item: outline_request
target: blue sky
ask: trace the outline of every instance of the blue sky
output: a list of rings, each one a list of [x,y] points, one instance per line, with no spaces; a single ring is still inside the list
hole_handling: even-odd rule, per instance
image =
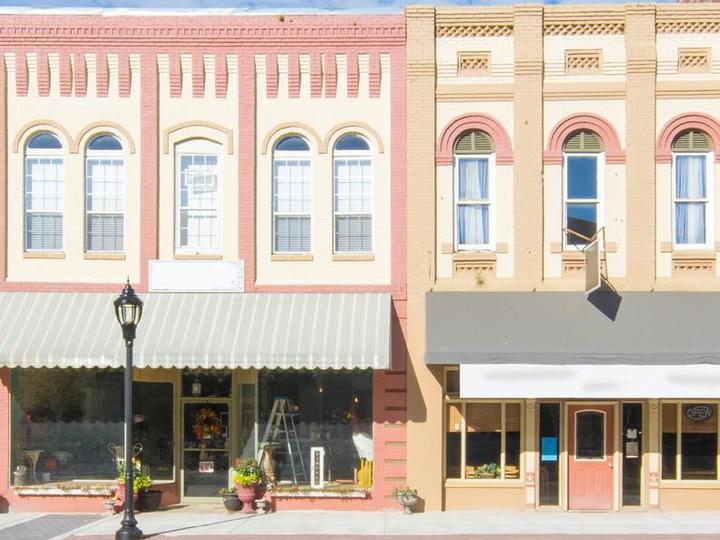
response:
[[[230,10],[234,12],[259,11],[319,11],[348,12],[367,11],[371,12],[400,11],[404,5],[415,4],[489,5],[510,4],[523,0],[510,1],[506,0],[302,0],[127,0],[0,0],[0,6],[7,9],[22,11],[28,8],[44,9],[73,8],[95,9],[100,10],[106,8],[163,9],[173,10],[182,9],[217,9],[220,13]],[[608,0],[546,0],[544,4],[585,4],[622,3],[622,1]]]

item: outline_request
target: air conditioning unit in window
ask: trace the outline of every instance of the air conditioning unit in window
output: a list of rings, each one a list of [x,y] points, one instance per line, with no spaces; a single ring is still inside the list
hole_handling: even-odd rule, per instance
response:
[[[216,169],[215,165],[195,165],[189,165],[185,170],[185,183],[188,189],[192,190],[194,193],[210,191],[215,191],[217,178]]]

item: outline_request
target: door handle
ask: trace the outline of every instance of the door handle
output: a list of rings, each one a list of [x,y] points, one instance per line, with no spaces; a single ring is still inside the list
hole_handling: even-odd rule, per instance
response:
[[[609,468],[613,468],[614,466],[612,462],[609,462],[608,465]]]

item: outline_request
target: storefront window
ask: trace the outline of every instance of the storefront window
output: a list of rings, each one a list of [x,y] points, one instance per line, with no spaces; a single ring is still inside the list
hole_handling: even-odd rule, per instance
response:
[[[114,448],[124,448],[124,383],[122,370],[96,369],[13,369],[11,377],[12,391],[11,419],[12,481],[17,485],[69,483],[76,481],[102,481],[115,480],[117,476]],[[147,383],[135,382],[133,386],[133,401],[134,439],[144,447],[139,456],[148,474],[155,480],[173,479],[173,454],[172,441],[173,419],[173,385],[169,383]]]
[[[662,413],[663,434],[662,439],[663,461],[663,479],[698,480],[717,480],[718,430],[717,404],[683,403],[681,404],[663,404]]]
[[[267,449],[263,457],[265,474],[271,474],[279,484],[308,484],[310,480],[311,447],[324,448],[324,483],[364,487],[370,487],[372,482],[373,447],[372,430],[372,370],[326,371],[262,370],[258,376],[259,445]],[[266,429],[277,399],[276,413],[289,407],[281,429]],[[287,451],[289,441],[293,456]],[[286,433],[284,425],[289,425]]]
[[[460,402],[447,404],[446,461],[446,478],[485,479],[520,479],[521,423],[521,409],[519,403],[471,403]]]
[[[173,383],[164,383],[134,382],[133,387],[133,437],[135,441],[141,443],[143,448],[139,456],[147,472],[153,480],[173,480]]]
[[[18,485],[64,482],[79,480],[111,480],[117,477],[115,462],[108,449],[109,444],[123,445],[123,374],[120,370],[43,369],[12,369],[12,433],[11,437],[13,482]]]

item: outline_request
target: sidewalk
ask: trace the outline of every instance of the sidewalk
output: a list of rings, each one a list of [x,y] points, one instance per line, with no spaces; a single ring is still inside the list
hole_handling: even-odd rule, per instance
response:
[[[468,535],[516,535],[524,537],[539,535],[577,535],[583,539],[591,535],[605,535],[614,539],[627,535],[670,535],[674,538],[704,535],[720,540],[720,513],[576,513],[522,512],[437,512],[407,515],[397,512],[327,512],[287,511],[263,515],[230,514],[223,512],[198,512],[194,509],[178,509],[138,515],[138,524],[145,534],[155,536],[204,538],[211,535],[280,537],[355,536],[379,535],[404,537],[417,536],[432,537]],[[121,515],[105,518],[71,532],[71,536],[84,540],[111,537],[119,526]]]
[[[250,540],[300,540],[341,538],[345,540],[367,540],[369,536],[382,536],[387,540],[403,540],[437,538],[445,540],[505,540],[534,539],[551,540],[560,537],[565,540],[675,539],[720,539],[720,512],[674,513],[571,513],[549,512],[438,512],[408,515],[397,512],[367,512],[287,511],[263,515],[228,514],[214,505],[196,505],[137,515],[138,525],[146,536],[158,540],[182,537],[182,540],[192,540],[218,536],[225,540],[235,539]],[[17,540],[40,539],[111,540],[119,526],[122,515],[12,514],[0,514],[0,538]],[[59,527],[61,523],[69,524],[75,519],[75,526]]]

